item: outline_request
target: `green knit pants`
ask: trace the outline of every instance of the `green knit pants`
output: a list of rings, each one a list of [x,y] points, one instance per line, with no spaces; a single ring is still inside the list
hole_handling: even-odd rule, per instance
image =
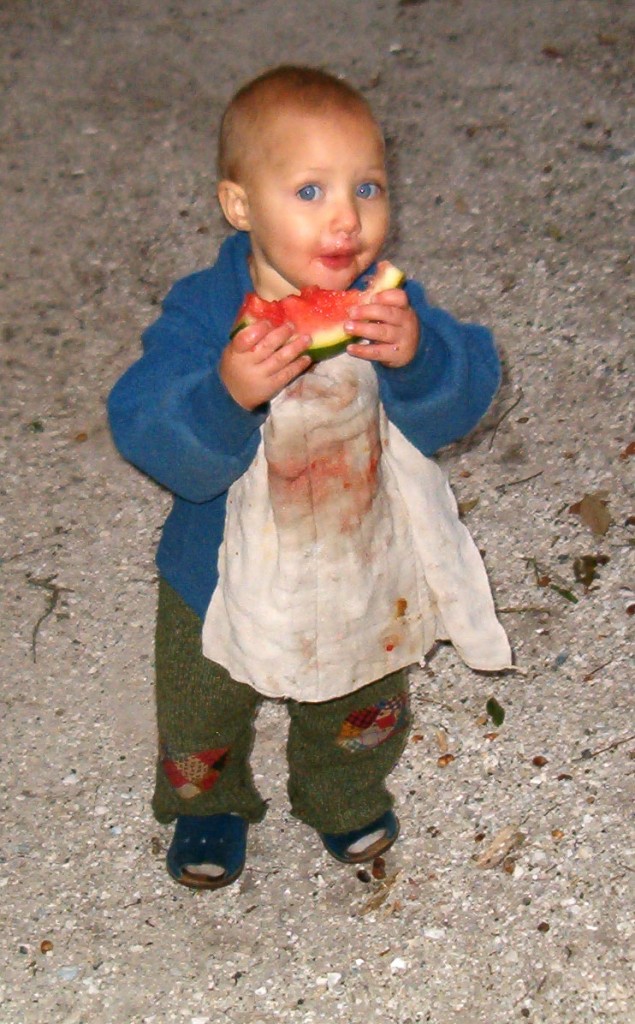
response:
[[[223,667],[203,657],[201,649],[201,620],[165,581],[160,581],[156,636],[156,697],[159,744],[153,811],[159,822],[167,823],[179,815],[208,815],[232,811],[255,823],[263,818],[267,806],[255,787],[249,761],[254,739],[254,722],[262,697],[250,686],[233,680]],[[287,750],[289,770],[288,790],[293,815],[319,831],[340,832],[363,826],[383,814],[393,803],[384,781],[405,748],[410,720],[407,674],[403,669],[338,699],[317,703],[285,700],[290,720]]]

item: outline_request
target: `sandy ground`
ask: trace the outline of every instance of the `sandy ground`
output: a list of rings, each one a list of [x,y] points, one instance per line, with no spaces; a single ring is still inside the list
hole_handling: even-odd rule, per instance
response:
[[[275,1021],[413,1024],[590,1024],[635,1022],[633,972],[633,590],[632,221],[634,8],[621,0],[369,0],[365,4],[138,0],[5,2],[0,5],[3,107],[1,132],[3,369],[2,838],[0,852],[3,1024],[270,1024]],[[387,127],[395,179],[396,221],[389,257],[425,282],[432,300],[494,327],[505,359],[506,381],[489,419],[474,437],[441,455],[487,566],[522,672],[494,678],[470,673],[447,647],[413,673],[415,729],[392,781],[404,834],[386,860],[386,878],[369,878],[329,860],[312,833],[289,817],[285,793],[284,708],[270,705],[261,716],[254,764],[271,812],[250,837],[248,867],[240,883],[218,894],[194,894],[171,883],[162,867],[169,832],[152,821],[148,806],[155,741],[152,700],[152,637],[156,578],[152,555],[169,498],[118,458],[110,443],[103,403],[114,380],[137,354],[139,333],[174,278],[211,262],[224,230],[214,204],[214,130],[223,105],[239,82],[280,59],[325,64],[365,90]],[[502,727],[486,717],[490,695],[506,710]]]

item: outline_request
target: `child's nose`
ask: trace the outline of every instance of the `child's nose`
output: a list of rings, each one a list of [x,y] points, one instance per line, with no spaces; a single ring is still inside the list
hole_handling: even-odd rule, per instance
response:
[[[360,219],[356,204],[351,200],[342,200],[337,205],[333,213],[333,229],[348,234],[352,234],[360,230]]]

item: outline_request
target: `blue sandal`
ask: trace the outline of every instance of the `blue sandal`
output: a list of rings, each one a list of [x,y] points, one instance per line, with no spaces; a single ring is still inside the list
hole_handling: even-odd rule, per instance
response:
[[[355,864],[371,861],[388,850],[393,845],[399,834],[400,826],[399,821],[393,811],[389,810],[376,820],[360,828],[344,833],[318,833],[328,852],[341,863]],[[380,831],[384,833],[374,841],[357,852],[351,852],[350,847],[356,844],[365,837]]]
[[[245,866],[248,822],[237,814],[223,813],[207,816],[177,816],[174,834],[166,858],[167,869],[171,877],[180,884],[197,889],[216,889],[229,885],[237,879]],[[212,865],[219,870],[211,874],[204,870],[196,871],[196,865]]]

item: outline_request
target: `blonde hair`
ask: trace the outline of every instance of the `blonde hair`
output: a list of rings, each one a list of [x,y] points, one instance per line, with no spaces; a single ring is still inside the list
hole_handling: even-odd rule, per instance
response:
[[[365,117],[371,121],[381,139],[382,132],[366,99],[348,82],[318,68],[292,65],[282,65],[268,70],[240,88],[229,103],[221,119],[218,148],[218,169],[219,179],[239,180],[244,167],[246,153],[250,149],[249,138],[256,138],[263,129],[266,121],[277,110],[292,110],[309,114],[341,112]]]

